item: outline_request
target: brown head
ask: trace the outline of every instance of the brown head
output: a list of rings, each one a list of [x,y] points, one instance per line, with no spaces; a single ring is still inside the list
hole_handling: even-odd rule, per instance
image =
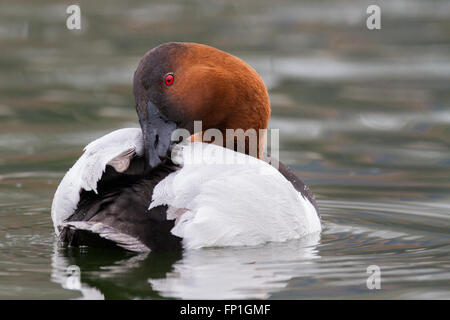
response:
[[[158,165],[168,152],[171,143],[171,134],[177,128],[187,129],[191,134],[195,134],[194,129],[194,121],[202,121],[202,129],[206,130],[212,128],[220,130],[225,138],[226,129],[241,129],[245,131],[249,129],[266,129],[270,116],[270,105],[267,90],[262,80],[256,71],[239,58],[209,46],[192,43],[177,43],[173,42],[160,45],[146,53],[142,59],[134,75],[134,92],[136,103],[136,107],[144,137],[145,152],[151,167]],[[265,137],[257,136],[261,141]]]

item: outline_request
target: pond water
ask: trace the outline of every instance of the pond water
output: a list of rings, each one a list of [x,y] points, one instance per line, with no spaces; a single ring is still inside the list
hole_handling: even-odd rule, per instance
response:
[[[276,6],[269,0],[219,1],[81,1],[82,31],[68,31],[65,26],[65,4],[55,0],[38,2],[3,0],[0,7],[0,299],[137,298],[227,298],[313,299],[317,298],[372,299],[450,299],[450,3],[446,0],[437,1],[397,0],[380,2],[382,13],[382,30],[370,31],[365,28],[366,7],[378,1],[277,1]],[[324,230],[320,235],[285,243],[272,243],[256,247],[199,249],[175,254],[137,255],[123,251],[70,248],[60,246],[54,237],[50,211],[53,194],[63,175],[80,155],[84,144],[117,128],[137,126],[131,84],[133,73],[141,56],[152,47],[167,41],[191,41],[209,44],[241,57],[261,74],[270,91],[272,110],[271,128],[280,128],[280,159],[296,171],[315,193],[321,211]],[[380,266],[381,289],[369,290],[366,284],[370,265]],[[81,283],[71,283],[66,270],[71,264],[80,267]]]

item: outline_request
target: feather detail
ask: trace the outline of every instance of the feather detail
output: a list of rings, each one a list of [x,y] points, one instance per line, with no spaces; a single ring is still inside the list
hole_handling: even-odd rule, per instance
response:
[[[182,169],[170,174],[155,187],[149,209],[162,205],[168,205],[171,213],[184,212],[170,215],[178,220],[171,233],[183,239],[184,248],[197,248],[215,246],[255,245],[271,241],[283,241],[302,237],[308,234],[321,231],[321,224],[314,206],[296,190],[293,186],[278,170],[261,160],[216,145],[192,142],[180,148],[178,158],[183,165]]]
[[[128,168],[130,161],[130,156],[139,155],[143,154],[144,149],[141,129],[137,128],[126,128],[114,131],[92,142],[85,147],[83,155],[78,159],[71,169],[67,172],[56,190],[52,205],[51,213],[56,233],[59,234],[58,226],[60,226],[64,220],[71,216],[76,208],[80,199],[80,194],[81,190],[92,191],[97,192],[97,183],[101,178],[108,164],[118,168],[121,173]]]

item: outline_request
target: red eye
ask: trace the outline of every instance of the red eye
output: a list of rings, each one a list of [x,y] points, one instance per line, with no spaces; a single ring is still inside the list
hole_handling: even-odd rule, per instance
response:
[[[170,73],[166,75],[164,79],[166,85],[169,86],[173,84],[174,82],[174,75],[171,73]]]

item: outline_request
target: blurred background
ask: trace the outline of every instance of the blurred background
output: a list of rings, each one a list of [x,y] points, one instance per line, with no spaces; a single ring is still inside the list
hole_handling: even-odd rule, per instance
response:
[[[137,1],[77,1],[81,9],[81,30],[68,30],[66,9],[73,2],[52,0],[33,2],[21,0],[2,0],[0,4],[0,298],[68,298],[81,296],[79,290],[69,290],[60,285],[66,261],[84,266],[84,280],[101,291],[105,298],[166,297],[186,298],[211,297],[211,285],[227,294],[219,297],[250,298],[450,298],[449,283],[450,143],[450,4],[449,0],[331,1],[257,0]],[[271,251],[272,255],[262,255],[263,247],[236,255],[236,251],[208,251],[180,257],[153,257],[133,264],[146,276],[134,277],[135,271],[124,271],[114,277],[115,286],[97,284],[108,269],[129,264],[127,257],[109,255],[104,259],[88,250],[84,253],[57,246],[49,214],[52,198],[60,179],[79,156],[87,143],[115,129],[138,126],[132,91],[132,77],[140,58],[151,48],[168,41],[187,41],[207,44],[241,57],[260,73],[269,90],[272,108],[270,127],[280,129],[280,159],[292,167],[313,190],[321,208],[324,230],[320,238],[295,248],[285,246],[299,255],[277,257],[283,247]],[[226,279],[229,283],[250,281],[243,288],[214,284],[214,275],[246,264],[253,254],[257,263],[245,279]],[[180,284],[184,268],[208,265],[212,259],[221,259],[221,267],[212,268],[205,283],[182,278],[198,290],[190,291]],[[383,290],[373,291],[366,289],[366,267],[371,264],[381,265]],[[381,7],[381,30],[368,30],[366,9],[372,3]],[[150,284],[145,280],[153,277],[153,260],[167,262],[156,277],[167,279],[165,284]],[[117,288],[121,280],[126,288],[137,286],[131,293]],[[250,282],[258,276],[262,281]]]

